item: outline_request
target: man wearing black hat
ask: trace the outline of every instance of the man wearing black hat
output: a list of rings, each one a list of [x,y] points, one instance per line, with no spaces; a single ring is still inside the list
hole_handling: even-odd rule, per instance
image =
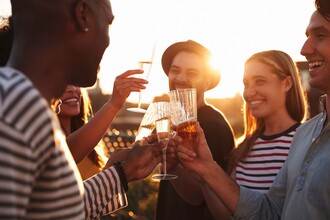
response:
[[[220,73],[210,65],[211,52],[206,48],[200,44],[191,40],[183,42],[178,42],[173,44],[166,49],[162,57],[162,67],[169,79],[169,89],[173,90],[181,88],[196,88],[197,92],[198,120],[205,133],[206,138],[214,159],[221,167],[225,168],[225,158],[234,146],[234,139],[231,127],[222,113],[206,103],[204,97],[204,93],[209,90],[214,88],[220,82]],[[177,172],[179,177],[177,180],[165,181],[161,181],[159,189],[156,216],[156,220],[183,220],[187,219],[192,220],[209,220],[214,219],[211,214],[204,200],[197,198],[202,198],[202,192],[198,186],[194,182],[192,176],[178,165],[171,173]],[[191,187],[196,187],[196,192],[192,195],[184,190],[192,191]]]

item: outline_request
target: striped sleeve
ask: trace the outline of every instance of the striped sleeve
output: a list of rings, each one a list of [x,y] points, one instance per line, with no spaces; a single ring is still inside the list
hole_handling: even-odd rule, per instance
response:
[[[0,219],[82,219],[84,215],[82,196],[82,192],[77,185],[78,180],[73,174],[73,168],[69,166],[67,158],[63,151],[69,151],[65,143],[65,138],[59,126],[47,103],[26,77],[15,70],[9,68],[5,69],[0,68],[0,73]],[[57,132],[63,138],[57,140]],[[56,128],[52,125],[58,125]]]
[[[110,167],[110,168],[103,171],[84,181],[85,194],[84,195],[85,209],[86,219],[98,219],[101,215],[105,215],[109,213],[114,212],[128,205],[126,194],[121,184],[120,179],[116,170],[114,167]]]

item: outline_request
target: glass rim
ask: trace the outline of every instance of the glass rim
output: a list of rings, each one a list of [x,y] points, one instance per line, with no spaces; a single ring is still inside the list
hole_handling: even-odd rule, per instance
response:
[[[181,92],[179,91],[196,91],[196,88],[179,88],[181,89],[177,89],[169,91],[169,93],[172,93],[177,91]]]

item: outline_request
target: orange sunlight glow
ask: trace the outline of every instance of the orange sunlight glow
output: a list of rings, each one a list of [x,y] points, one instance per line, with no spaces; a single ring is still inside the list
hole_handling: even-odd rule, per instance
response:
[[[242,92],[242,74],[245,60],[254,53],[264,50],[275,49],[286,51],[296,61],[306,60],[299,53],[305,39],[305,29],[309,21],[310,16],[314,10],[314,0],[242,0],[232,1],[210,0],[205,1],[195,0],[111,0],[112,7],[115,17],[110,29],[110,46],[106,51],[101,62],[101,69],[99,74],[100,84],[104,93],[111,93],[115,77],[129,69],[137,68],[143,54],[151,55],[152,46],[156,41],[156,49],[152,68],[148,79],[149,83],[142,95],[143,102],[150,102],[154,96],[158,96],[168,91],[167,77],[163,72],[161,65],[161,57],[164,50],[170,45],[178,41],[194,40],[209,48],[213,54],[213,62],[221,71],[222,79],[217,87],[206,93],[206,97],[213,98],[221,98],[230,97]],[[10,5],[9,0],[1,0],[0,15],[8,15]],[[133,93],[129,96],[128,101],[138,101],[138,93]]]
[[[290,54],[295,61],[306,60],[300,54],[300,49],[305,39],[305,29],[309,21],[310,16],[314,10],[313,0],[276,0],[248,0],[230,1],[208,0],[207,2],[198,0],[141,0],[137,1],[131,0],[111,0],[115,19],[110,31],[111,44],[107,50],[101,63],[100,81],[104,92],[111,92],[114,77],[130,68],[136,68],[140,56],[146,51],[151,54],[150,46],[156,41],[157,45],[152,67],[149,77],[149,84],[143,93],[142,98],[144,102],[150,102],[154,97],[168,92],[168,85],[167,78],[161,67],[161,57],[164,50],[174,42],[191,39],[199,42],[210,49],[213,54],[213,63],[221,71],[222,79],[218,86],[205,94],[207,98],[221,98],[232,97],[243,90],[242,80],[243,70],[245,60],[254,53],[264,50],[273,49],[282,50]],[[128,100],[133,102],[138,100],[137,93],[132,93]]]

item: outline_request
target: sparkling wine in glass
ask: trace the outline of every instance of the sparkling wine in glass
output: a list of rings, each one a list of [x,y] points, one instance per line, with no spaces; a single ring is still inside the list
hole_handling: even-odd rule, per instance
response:
[[[156,174],[151,177],[155,180],[167,180],[176,179],[177,177],[176,175],[170,174],[167,173],[166,160],[166,152],[171,132],[171,127],[170,110],[170,106],[169,102],[155,102],[154,105],[156,112],[157,118],[155,122],[156,129],[158,141],[163,143],[164,144],[164,148],[162,149],[163,165],[163,173]]]
[[[140,69],[144,70],[144,73],[137,77],[140,77],[146,80],[148,79],[152,65],[153,60],[156,46],[156,42],[153,47],[152,54],[150,58],[150,60],[146,60],[140,61],[138,62],[139,68]],[[127,110],[138,113],[146,113],[146,109],[144,109],[141,107],[142,99],[142,91],[140,91],[139,94],[138,102],[138,106],[136,107],[128,108]]]
[[[155,122],[156,118],[156,114],[155,109],[153,103],[151,103],[148,107],[147,111],[144,115],[140,124],[138,130],[135,140],[135,141],[140,140],[144,137],[145,137],[151,134],[155,128],[156,127]]]

